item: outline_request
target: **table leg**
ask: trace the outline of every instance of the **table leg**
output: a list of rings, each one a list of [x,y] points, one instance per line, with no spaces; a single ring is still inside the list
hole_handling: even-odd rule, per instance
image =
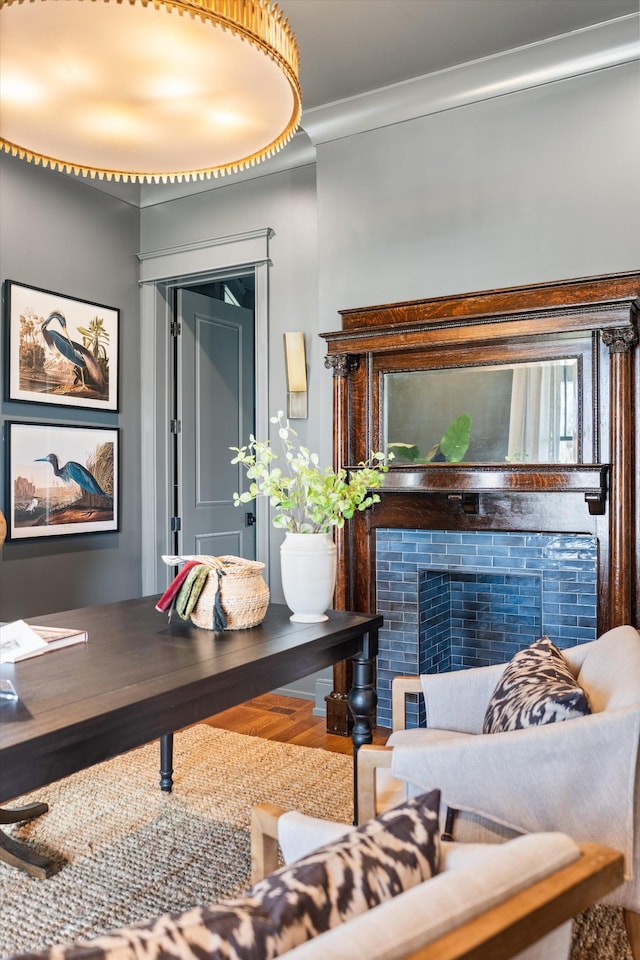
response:
[[[173,781],[172,775],[173,771],[173,732],[160,737],[160,787],[162,792],[171,792]]]
[[[354,824],[357,824],[357,799],[358,793],[357,770],[357,752],[362,744],[369,744],[373,742],[372,725],[372,718],[377,702],[377,696],[374,684],[374,671],[375,655],[377,651],[377,631],[371,631],[367,641],[359,655],[353,658],[352,686],[348,694],[348,704],[354,719],[352,734],[354,767]]]
[[[8,836],[4,831],[0,830],[0,860],[25,871],[32,876],[39,879],[46,879],[59,870],[59,864],[37,853],[19,841]],[[9,824],[30,820],[47,812],[49,806],[45,803],[32,803],[20,808],[8,809],[0,807],[0,824]]]

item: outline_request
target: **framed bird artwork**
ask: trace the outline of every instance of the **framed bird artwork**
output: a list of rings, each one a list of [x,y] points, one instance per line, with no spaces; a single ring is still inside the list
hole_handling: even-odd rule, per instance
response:
[[[6,400],[118,411],[119,355],[119,309],[7,280],[5,284],[5,338],[8,369],[4,378],[7,385]]]
[[[37,539],[74,534],[102,533],[119,530],[119,428],[66,425],[12,421],[7,424],[7,511],[8,540]]]

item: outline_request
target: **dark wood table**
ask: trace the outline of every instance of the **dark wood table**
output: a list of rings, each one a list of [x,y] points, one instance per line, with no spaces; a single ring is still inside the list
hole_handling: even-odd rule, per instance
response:
[[[87,629],[88,643],[64,648],[12,665],[0,665],[0,677],[12,679],[20,701],[0,705],[0,804],[160,737],[161,746],[161,789],[171,790],[172,732],[343,660],[353,659],[353,686],[348,698],[354,717],[354,756],[360,744],[372,742],[371,719],[376,703],[373,675],[382,616],[330,611],[326,622],[310,624],[291,623],[287,606],[271,604],[261,625],[247,630],[212,632],[175,618],[169,625],[166,615],[155,611],[155,596],[26,619],[31,623]],[[55,870],[51,863],[0,831],[0,859],[20,867],[37,877],[47,877]],[[45,813],[48,805],[41,803],[15,809],[0,808],[0,823],[18,822]]]

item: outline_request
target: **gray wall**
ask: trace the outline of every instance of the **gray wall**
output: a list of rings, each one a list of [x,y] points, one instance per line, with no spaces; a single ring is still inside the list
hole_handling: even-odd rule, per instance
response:
[[[119,416],[75,411],[74,422],[117,423],[122,429],[122,533],[5,545],[0,562],[0,619],[139,595],[140,589],[140,479],[138,250],[150,251],[271,226],[276,234],[271,242],[269,363],[271,412],[286,405],[281,333],[287,330],[304,329],[309,349],[309,420],[299,422],[300,438],[329,462],[332,444],[332,385],[319,332],[339,327],[338,309],[431,296],[638,268],[637,227],[640,211],[636,163],[640,150],[640,128],[633,122],[638,106],[638,63],[607,69],[323,143],[317,147],[317,163],[236,182],[217,180],[212,190],[163,202],[161,195],[140,210],[81,183],[5,156],[0,157],[1,276],[113,305],[122,309],[122,402]],[[2,419],[60,419],[55,409],[2,403]],[[275,530],[270,560],[276,570],[280,536]]]
[[[140,495],[139,298],[138,283],[139,209],[69,178],[0,153],[0,277],[120,308],[121,353],[120,413],[6,402],[3,387],[1,408],[2,430],[0,482],[3,511],[5,503],[6,420],[120,426],[122,532],[5,543],[0,555],[0,620],[10,620],[140,595]]]
[[[275,228],[270,284],[270,340],[271,410],[284,406],[281,331],[305,329],[310,350],[309,420],[299,424],[302,438],[328,462],[331,456],[331,374],[323,367],[324,343],[316,334],[338,328],[340,309],[520,284],[550,281],[635,269],[639,264],[636,228],[640,210],[636,159],[640,153],[640,126],[631,122],[639,108],[638,63],[630,63],[471,104],[318,145],[315,166],[261,177],[141,210],[142,248],[147,250],[269,226]]]
[[[640,209],[638,179],[640,84],[637,62],[503,96],[329,143],[318,149],[319,277],[321,323],[335,327],[338,309],[621,271],[638,267],[637,219]]]

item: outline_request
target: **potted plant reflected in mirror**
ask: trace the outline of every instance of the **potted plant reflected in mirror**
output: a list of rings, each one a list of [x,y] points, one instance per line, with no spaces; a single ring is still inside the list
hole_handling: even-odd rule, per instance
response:
[[[246,504],[260,496],[268,498],[274,511],[272,520],[275,527],[286,530],[285,540],[281,547],[281,563],[282,585],[286,603],[292,611],[291,620],[295,622],[317,622],[327,619],[325,611],[331,606],[336,580],[336,548],[332,538],[332,528],[339,528],[358,511],[366,510],[381,499],[374,491],[382,485],[382,474],[388,471],[387,461],[394,457],[373,451],[368,460],[358,464],[358,469],[350,472],[319,467],[319,456],[293,441],[297,434],[280,410],[270,421],[276,426],[282,450],[281,456],[275,452],[269,441],[259,441],[251,434],[248,445],[238,448],[230,448],[236,455],[231,462],[245,466],[250,484],[248,491],[234,494],[234,505]]]
[[[468,413],[463,413],[451,423],[448,426],[440,440],[432,446],[426,454],[422,454],[415,443],[395,442],[388,444],[388,450],[396,457],[418,464],[447,462],[456,463],[462,461],[470,445],[471,436],[472,418]]]

